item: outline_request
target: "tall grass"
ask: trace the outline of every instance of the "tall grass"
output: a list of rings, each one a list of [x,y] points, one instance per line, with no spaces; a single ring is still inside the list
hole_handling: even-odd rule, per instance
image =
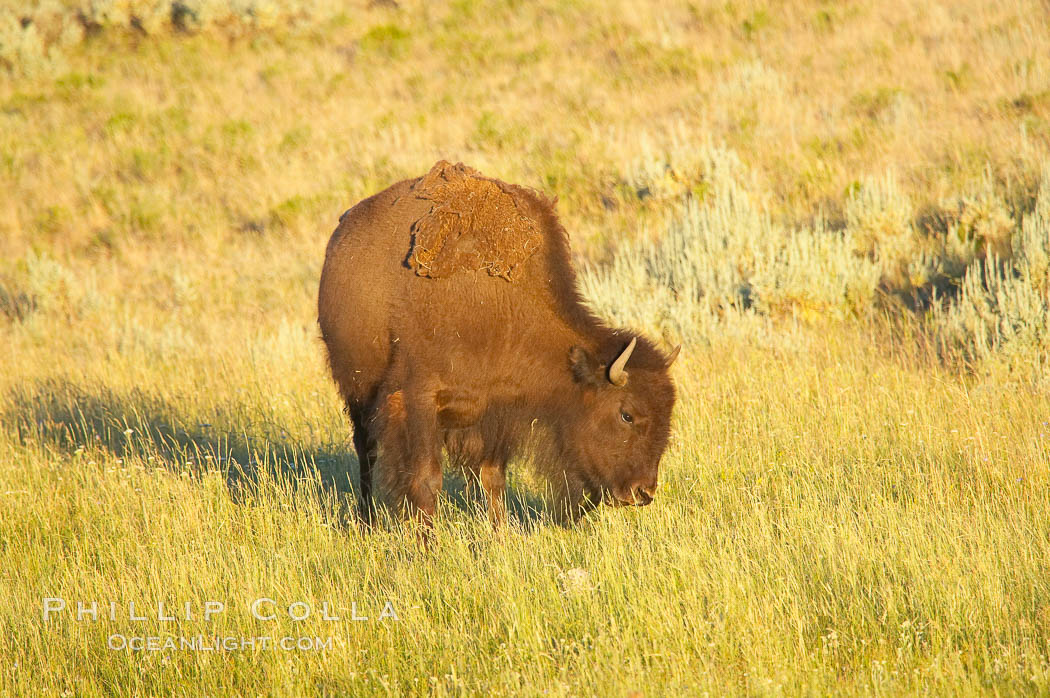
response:
[[[212,362],[186,361],[165,380],[139,386],[136,367],[116,361],[98,376],[23,383],[9,399],[0,481],[3,494],[2,676],[7,690],[90,693],[253,692],[556,694],[746,692],[1040,691],[1046,687],[1049,590],[1047,583],[1048,402],[1045,394],[991,382],[963,383],[917,356],[891,356],[876,348],[884,338],[874,329],[819,334],[798,330],[773,347],[728,340],[690,349],[677,373],[682,395],[657,505],[639,511],[601,510],[576,528],[562,529],[520,509],[508,532],[500,536],[451,489],[429,553],[396,531],[361,533],[349,522],[346,473],[354,470],[336,403],[321,372],[227,363],[223,351]],[[105,649],[111,635],[198,635],[339,637],[329,652],[128,652]],[[124,603],[117,620],[74,621],[72,611],[43,623],[43,598]],[[310,603],[316,614],[308,621],[255,621],[246,606],[262,597]],[[193,621],[162,622],[155,619],[157,601],[194,607]],[[350,603],[373,619],[387,600],[399,611],[400,621],[352,623]],[[227,601],[227,613],[205,624],[199,616],[205,600]],[[128,621],[127,602],[154,615],[151,621]],[[325,600],[343,621],[326,623],[316,616]]]

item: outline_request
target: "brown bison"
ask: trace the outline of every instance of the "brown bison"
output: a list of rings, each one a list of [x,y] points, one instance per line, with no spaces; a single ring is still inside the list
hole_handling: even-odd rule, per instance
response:
[[[442,482],[442,451],[479,481],[488,500],[490,517],[496,525],[505,517],[504,490],[507,461],[526,450],[575,513],[596,502],[645,505],[655,497],[660,459],[667,444],[675,392],[668,370],[679,350],[665,353],[643,336],[606,326],[581,303],[566,236],[550,200],[537,191],[487,178],[467,167],[441,161],[422,177],[400,182],[345,211],[327,246],[318,299],[319,322],[331,369],[353,425],[353,439],[360,463],[360,489],[367,518],[374,485],[384,501],[429,523]]]

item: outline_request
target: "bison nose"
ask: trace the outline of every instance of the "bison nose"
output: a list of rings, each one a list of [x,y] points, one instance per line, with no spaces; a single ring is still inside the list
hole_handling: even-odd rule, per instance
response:
[[[655,495],[656,485],[650,486],[640,486],[634,489],[632,493],[634,502],[638,506],[645,506],[649,504],[653,501]]]

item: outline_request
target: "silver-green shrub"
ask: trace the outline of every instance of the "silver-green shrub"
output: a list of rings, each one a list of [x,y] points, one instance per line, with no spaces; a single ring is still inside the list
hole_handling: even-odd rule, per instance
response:
[[[819,317],[843,318],[855,315],[870,307],[881,272],[875,262],[854,252],[856,244],[851,231],[827,231],[821,222],[812,228],[792,229],[774,221],[762,205],[755,202],[742,164],[733,152],[719,148],[703,148],[688,159],[702,164],[704,197],[686,196],[668,215],[662,234],[622,249],[607,266],[589,269],[583,276],[584,292],[600,310],[636,327],[655,323],[670,338],[704,339],[711,330],[724,331],[727,325],[765,325],[753,322],[760,316],[794,315],[809,320]]]
[[[1010,259],[1004,259],[994,253],[968,266],[957,298],[942,300],[933,313],[933,324],[945,349],[957,352],[970,361],[1000,364],[1024,377],[1046,379],[1050,373],[1050,167],[1045,171],[1035,209],[1024,217],[1021,227],[1010,236]]]
[[[745,167],[733,152],[718,147],[695,147],[663,159],[647,154],[624,179],[654,187],[662,171],[687,171],[691,180],[705,183],[700,196],[694,188],[681,190],[656,236],[642,230],[639,241],[622,247],[608,264],[587,268],[581,276],[583,291],[597,311],[629,326],[654,328],[670,342],[708,341],[717,334],[766,333],[771,319],[788,317],[808,323],[845,320],[874,310],[880,290],[888,292],[929,288],[934,300],[927,314],[929,328],[947,352],[980,362],[1003,362],[1027,376],[1046,376],[1050,368],[1050,167],[1044,179],[1035,209],[1017,226],[987,175],[954,209],[947,229],[932,235],[916,231],[913,206],[900,192],[892,175],[864,181],[847,200],[845,229],[829,230],[823,221],[795,228],[777,222],[757,199]],[[937,297],[935,279],[956,292]]]
[[[0,66],[18,74],[29,75],[43,72],[54,73],[65,68],[63,50],[83,40],[86,28],[129,30],[153,34],[169,31],[201,31],[213,26],[222,26],[228,30],[238,27],[247,29],[272,27],[282,23],[307,20],[324,21],[346,11],[347,5],[334,0],[31,0],[15,8],[0,6]]]

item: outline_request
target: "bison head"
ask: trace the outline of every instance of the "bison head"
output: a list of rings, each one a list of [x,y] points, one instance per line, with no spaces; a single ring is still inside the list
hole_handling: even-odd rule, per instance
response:
[[[647,505],[654,499],[658,478],[658,467],[669,438],[671,414],[675,399],[675,391],[668,369],[677,356],[680,346],[668,356],[644,338],[627,338],[615,334],[604,347],[586,348],[574,345],[569,352],[570,369],[577,389],[572,397],[574,403],[562,434],[562,445],[567,462],[575,464],[566,477],[573,480],[586,500],[595,503],[601,501],[617,505]]]

